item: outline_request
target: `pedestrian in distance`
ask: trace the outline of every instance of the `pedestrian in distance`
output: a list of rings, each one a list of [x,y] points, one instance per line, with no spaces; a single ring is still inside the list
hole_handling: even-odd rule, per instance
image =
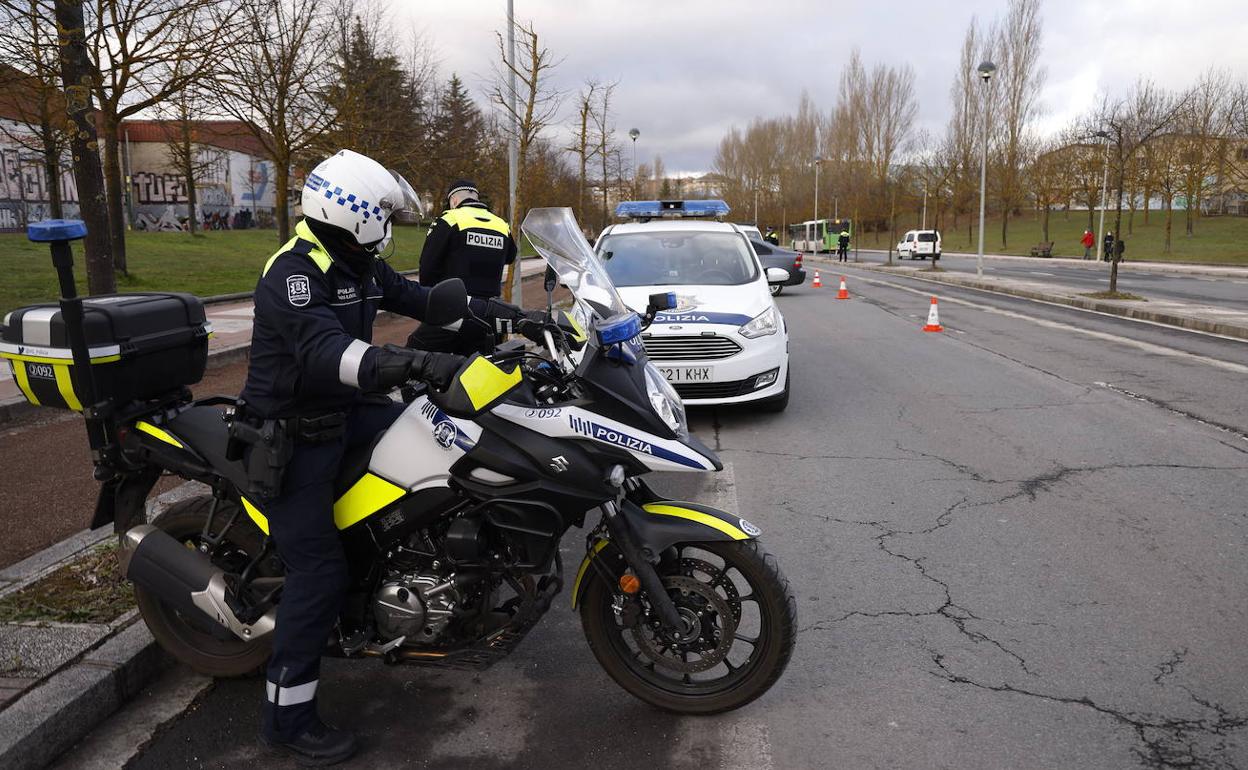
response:
[[[764,241],[773,245],[779,245],[779,238],[774,226],[768,226],[764,237]]]
[[[1084,260],[1092,259],[1091,255],[1092,249],[1095,244],[1095,237],[1091,230],[1085,230],[1081,242],[1085,249]]]
[[[1125,249],[1125,241],[1121,239],[1116,239],[1114,246],[1114,255],[1117,261],[1123,261]]]
[[[1112,231],[1107,231],[1103,240],[1103,248],[1102,261],[1106,262],[1111,261],[1114,247],[1114,236]]]
[[[838,247],[837,249],[839,262],[847,262],[847,256],[850,239],[850,235],[848,231],[843,228],[838,237]]]
[[[475,184],[468,180],[458,180],[449,187],[446,197],[447,208],[431,226],[422,251],[419,274],[420,285],[431,287],[444,280],[455,277],[462,279],[471,298],[489,300],[501,295],[503,268],[515,264],[517,246],[511,234],[508,223],[493,213],[480,200],[480,194]],[[481,351],[487,340],[477,327],[467,326],[455,331],[421,325],[408,338],[408,346],[418,349],[469,355]]]

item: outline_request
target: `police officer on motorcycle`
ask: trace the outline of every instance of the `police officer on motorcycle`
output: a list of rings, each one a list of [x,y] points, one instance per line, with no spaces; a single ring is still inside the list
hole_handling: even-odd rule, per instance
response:
[[[345,759],[355,752],[355,736],[322,723],[316,707],[320,660],[347,589],[348,570],[333,516],[333,484],[345,452],[373,439],[399,416],[404,407],[380,395],[410,380],[421,380],[440,390],[449,384],[464,362],[460,355],[372,345],[372,329],[378,309],[424,319],[430,289],[400,277],[380,256],[390,242],[394,218],[419,210],[416,196],[405,180],[372,159],[345,149],[314,167],[302,191],[303,220],[295,227],[295,236],[267,261],[256,288],[251,358],[238,419],[266,429],[275,442],[250,446],[245,454],[254,490],[261,489],[271,538],[286,569],[268,667],[261,739],[266,745],[293,753],[297,758],[323,765]],[[501,303],[473,304],[482,313],[524,321],[519,308]],[[279,472],[264,476],[264,468]]]
[[[431,226],[422,251],[419,277],[422,285],[430,287],[448,278],[458,277],[464,281],[469,297],[486,300],[500,296],[503,267],[515,263],[517,247],[506,221],[495,215],[479,199],[480,195],[473,181],[462,179],[452,183],[446,197],[447,209]],[[478,351],[488,343],[488,336],[472,326],[454,332],[422,323],[409,337],[408,345],[416,349],[467,354]]]

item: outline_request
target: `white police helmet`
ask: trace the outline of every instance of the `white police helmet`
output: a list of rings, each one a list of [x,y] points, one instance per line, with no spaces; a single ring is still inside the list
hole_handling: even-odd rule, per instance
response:
[[[418,218],[421,212],[420,203],[413,189],[401,175],[387,169],[375,160],[345,148],[320,163],[309,173],[302,191],[301,203],[305,217],[339,228],[353,235],[359,244],[380,251],[389,243],[391,218],[398,216],[402,222]]]

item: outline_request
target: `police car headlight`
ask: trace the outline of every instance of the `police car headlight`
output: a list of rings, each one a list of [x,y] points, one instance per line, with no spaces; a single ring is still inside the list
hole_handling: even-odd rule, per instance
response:
[[[687,435],[687,426],[685,410],[682,402],[672,387],[657,369],[651,363],[647,362],[645,372],[647,394],[652,407],[664,422],[679,436],[683,437]]]
[[[751,339],[774,334],[779,330],[779,320],[776,308],[772,306],[739,328],[738,332],[745,337]]]

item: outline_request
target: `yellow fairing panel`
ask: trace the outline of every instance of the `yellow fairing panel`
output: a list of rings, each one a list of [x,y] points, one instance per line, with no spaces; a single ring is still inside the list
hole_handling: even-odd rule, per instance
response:
[[[145,421],[137,421],[136,428],[140,431],[152,436],[163,442],[174,446],[178,448],[184,448],[183,444],[166,431],[152,424]]]
[[[39,400],[31,388],[26,369],[26,363],[23,361],[12,361],[12,369],[16,383],[20,390],[30,403],[36,406],[42,405]]]
[[[76,411],[82,411],[82,405],[76,395],[72,381],[69,365],[53,365],[55,381],[59,392],[69,409]]]
[[[373,514],[406,494],[406,490],[371,473],[365,473],[334,505],[334,519],[337,529],[344,529]]]
[[[502,396],[522,381],[522,375],[519,366],[514,366],[510,374],[483,357],[477,357],[463,372],[458,379],[475,410],[479,410]]]
[[[734,540],[745,540],[751,537],[739,528],[715,516],[688,508],[667,503],[653,503],[642,506],[645,511],[652,514],[677,517],[693,521],[718,530]]]
[[[241,498],[244,509],[248,515],[265,535],[269,535],[269,528],[267,519],[250,501],[245,498]]]

